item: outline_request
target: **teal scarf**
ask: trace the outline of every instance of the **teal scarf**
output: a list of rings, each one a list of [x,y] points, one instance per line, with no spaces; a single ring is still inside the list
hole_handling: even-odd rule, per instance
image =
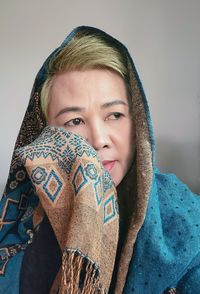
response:
[[[33,88],[30,101],[16,144],[8,180],[0,206],[0,292],[10,294],[19,294],[23,277],[22,272],[24,254],[34,244],[42,223],[46,215],[62,253],[62,267],[58,267],[58,274],[52,278],[50,288],[63,294],[66,289],[72,294],[81,289],[83,293],[107,293],[113,275],[112,285],[113,293],[159,294],[164,293],[198,294],[200,290],[200,197],[194,194],[173,175],[160,173],[156,166],[155,155],[155,145],[150,114],[147,101],[135,67],[128,51],[120,42],[98,29],[84,26],[75,29],[64,41],[47,59],[38,73]],[[127,59],[127,65],[129,69],[134,113],[135,118],[136,144],[136,157],[133,165],[120,187],[126,199],[126,203],[130,203],[131,213],[127,228],[119,236],[123,236],[123,243],[120,253],[116,255],[118,242],[118,225],[122,215],[118,215],[118,202],[115,188],[108,174],[106,174],[91,146],[83,152],[90,159],[84,167],[77,170],[78,180],[81,184],[77,186],[72,176],[70,195],[74,195],[72,203],[76,203],[76,195],[83,190],[86,181],[94,193],[88,194],[95,196],[96,205],[101,207],[100,225],[95,228],[96,221],[84,223],[82,217],[87,214],[85,210],[68,210],[75,212],[71,216],[73,230],[65,231],[58,229],[57,224],[62,224],[52,208],[57,205],[62,208],[56,199],[62,191],[63,173],[67,176],[74,175],[75,169],[71,168],[76,161],[71,153],[72,142],[62,143],[69,138],[69,134],[60,129],[45,129],[46,124],[40,108],[40,90],[47,76],[48,61],[77,34],[101,34],[115,47],[122,50]],[[53,171],[41,165],[41,160],[47,160],[49,155],[59,168],[59,176]],[[56,152],[59,156],[55,157],[55,148],[49,150],[48,143],[41,152],[41,144],[47,143],[49,138],[56,138],[57,146]],[[88,229],[93,228],[92,242],[87,243]],[[76,137],[76,141],[81,149],[85,144],[80,137]],[[79,239],[73,237],[73,232],[81,232],[80,236],[87,236]],[[102,250],[93,250],[98,243],[102,244]],[[104,222],[108,225],[109,230],[105,229]],[[42,202],[46,196],[49,202]],[[89,166],[92,157],[93,167]],[[97,190],[99,182],[101,189]],[[64,241],[59,237],[64,235]],[[82,223],[78,223],[79,216]],[[97,170],[99,178],[95,175]],[[51,203],[51,208],[46,203]]]

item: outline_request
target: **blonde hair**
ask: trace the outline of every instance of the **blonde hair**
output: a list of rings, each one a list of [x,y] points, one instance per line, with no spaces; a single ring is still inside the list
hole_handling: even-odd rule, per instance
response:
[[[128,100],[130,100],[130,88],[128,68],[127,63],[127,59],[125,53],[122,53],[122,49],[120,49],[115,46],[103,36],[98,34],[84,35],[78,34],[65,46],[60,50],[58,54],[54,55],[50,60],[48,64],[47,73],[47,78],[44,83],[41,90],[41,107],[46,119],[48,114],[49,93],[53,82],[53,77],[60,72],[78,70],[82,71],[92,69],[107,69],[115,72],[121,76],[125,82],[126,87],[127,91]]]

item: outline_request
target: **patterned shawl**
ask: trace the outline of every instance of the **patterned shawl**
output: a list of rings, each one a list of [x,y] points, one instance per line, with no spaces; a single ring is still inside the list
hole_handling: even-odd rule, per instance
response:
[[[200,238],[199,226],[200,198],[195,195],[173,175],[164,175],[159,172],[155,163],[155,146],[148,104],[140,81],[132,60],[127,50],[120,42],[98,29],[83,26],[75,29],[64,41],[47,59],[40,70],[36,78],[27,110],[16,142],[7,183],[0,205],[0,288],[3,293],[18,294],[21,280],[21,270],[24,254],[40,230],[40,226],[46,215],[50,223],[61,251],[62,259],[62,265],[58,269],[57,277],[52,280],[51,293],[107,293],[110,285],[117,253],[119,226],[121,220],[119,195],[123,194],[126,207],[126,225],[124,229],[122,248],[118,260],[113,293],[129,293],[146,294],[176,293],[175,287],[182,293],[197,293],[200,288],[199,258]],[[135,119],[136,141],[136,155],[134,163],[116,192],[116,190],[109,175],[103,168],[94,149],[82,138],[59,128],[47,127],[40,106],[40,95],[41,87],[47,76],[47,65],[52,56],[68,43],[75,34],[91,34],[97,32],[108,38],[112,44],[122,50],[127,57],[130,76],[132,96],[132,105]]]

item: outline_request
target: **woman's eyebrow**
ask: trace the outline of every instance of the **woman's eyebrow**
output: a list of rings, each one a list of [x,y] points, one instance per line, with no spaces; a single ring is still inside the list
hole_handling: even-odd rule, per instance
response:
[[[120,100],[116,100],[108,102],[107,102],[102,105],[101,104],[101,108],[105,108],[110,107],[116,105],[123,105],[128,106],[128,103],[124,102],[126,101]]]
[[[84,112],[86,109],[84,107],[74,106],[69,106],[64,108],[59,111],[55,118],[56,118],[62,114],[64,113],[71,112]],[[128,103],[124,102],[126,101],[121,100],[116,100],[108,102],[107,102],[101,105],[101,108],[106,108],[116,105],[123,105],[128,106]]]
[[[56,118],[62,114],[64,113],[71,112],[78,112],[85,111],[85,108],[84,107],[74,106],[68,106],[70,107],[66,107],[60,110],[56,116]]]

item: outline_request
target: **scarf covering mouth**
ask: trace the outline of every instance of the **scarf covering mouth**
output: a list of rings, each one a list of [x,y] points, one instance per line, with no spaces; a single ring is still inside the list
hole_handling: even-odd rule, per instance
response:
[[[59,293],[104,293],[108,289],[114,265],[116,248],[118,239],[118,206],[115,187],[108,172],[104,170],[96,152],[83,138],[60,128],[50,127],[46,127],[40,136],[33,143],[16,150],[16,162],[20,157],[25,167],[36,193],[45,212],[50,222],[62,252],[62,265],[59,274],[51,293],[55,293],[55,288],[59,289]]]
[[[197,294],[200,290],[200,198],[192,192],[172,174],[162,174],[156,166],[155,153],[155,145],[149,108],[139,77],[129,53],[125,46],[115,39],[99,29],[83,26],[73,30],[64,41],[45,61],[36,78],[27,110],[15,146],[8,179],[0,205],[0,293],[15,294],[22,293],[23,283],[30,283],[24,279],[25,274],[23,268],[24,257],[35,241],[43,222],[47,217],[61,252],[62,263],[57,266],[56,276],[52,276],[51,288],[42,293],[108,293],[116,261],[118,259],[113,293],[161,294],[166,293]],[[125,195],[127,206],[131,207],[128,224],[123,237],[123,244],[119,257],[117,253],[120,219],[117,192],[108,173],[104,169],[94,149],[82,138],[59,128],[47,127],[40,105],[40,94],[41,88],[47,77],[49,61],[76,35],[93,34],[101,34],[115,47],[121,50],[127,58],[132,98],[132,109],[129,111],[134,112],[135,142],[136,155],[134,164],[120,187]],[[40,257],[36,255],[35,258],[38,263]],[[31,285],[34,289],[35,279]]]

